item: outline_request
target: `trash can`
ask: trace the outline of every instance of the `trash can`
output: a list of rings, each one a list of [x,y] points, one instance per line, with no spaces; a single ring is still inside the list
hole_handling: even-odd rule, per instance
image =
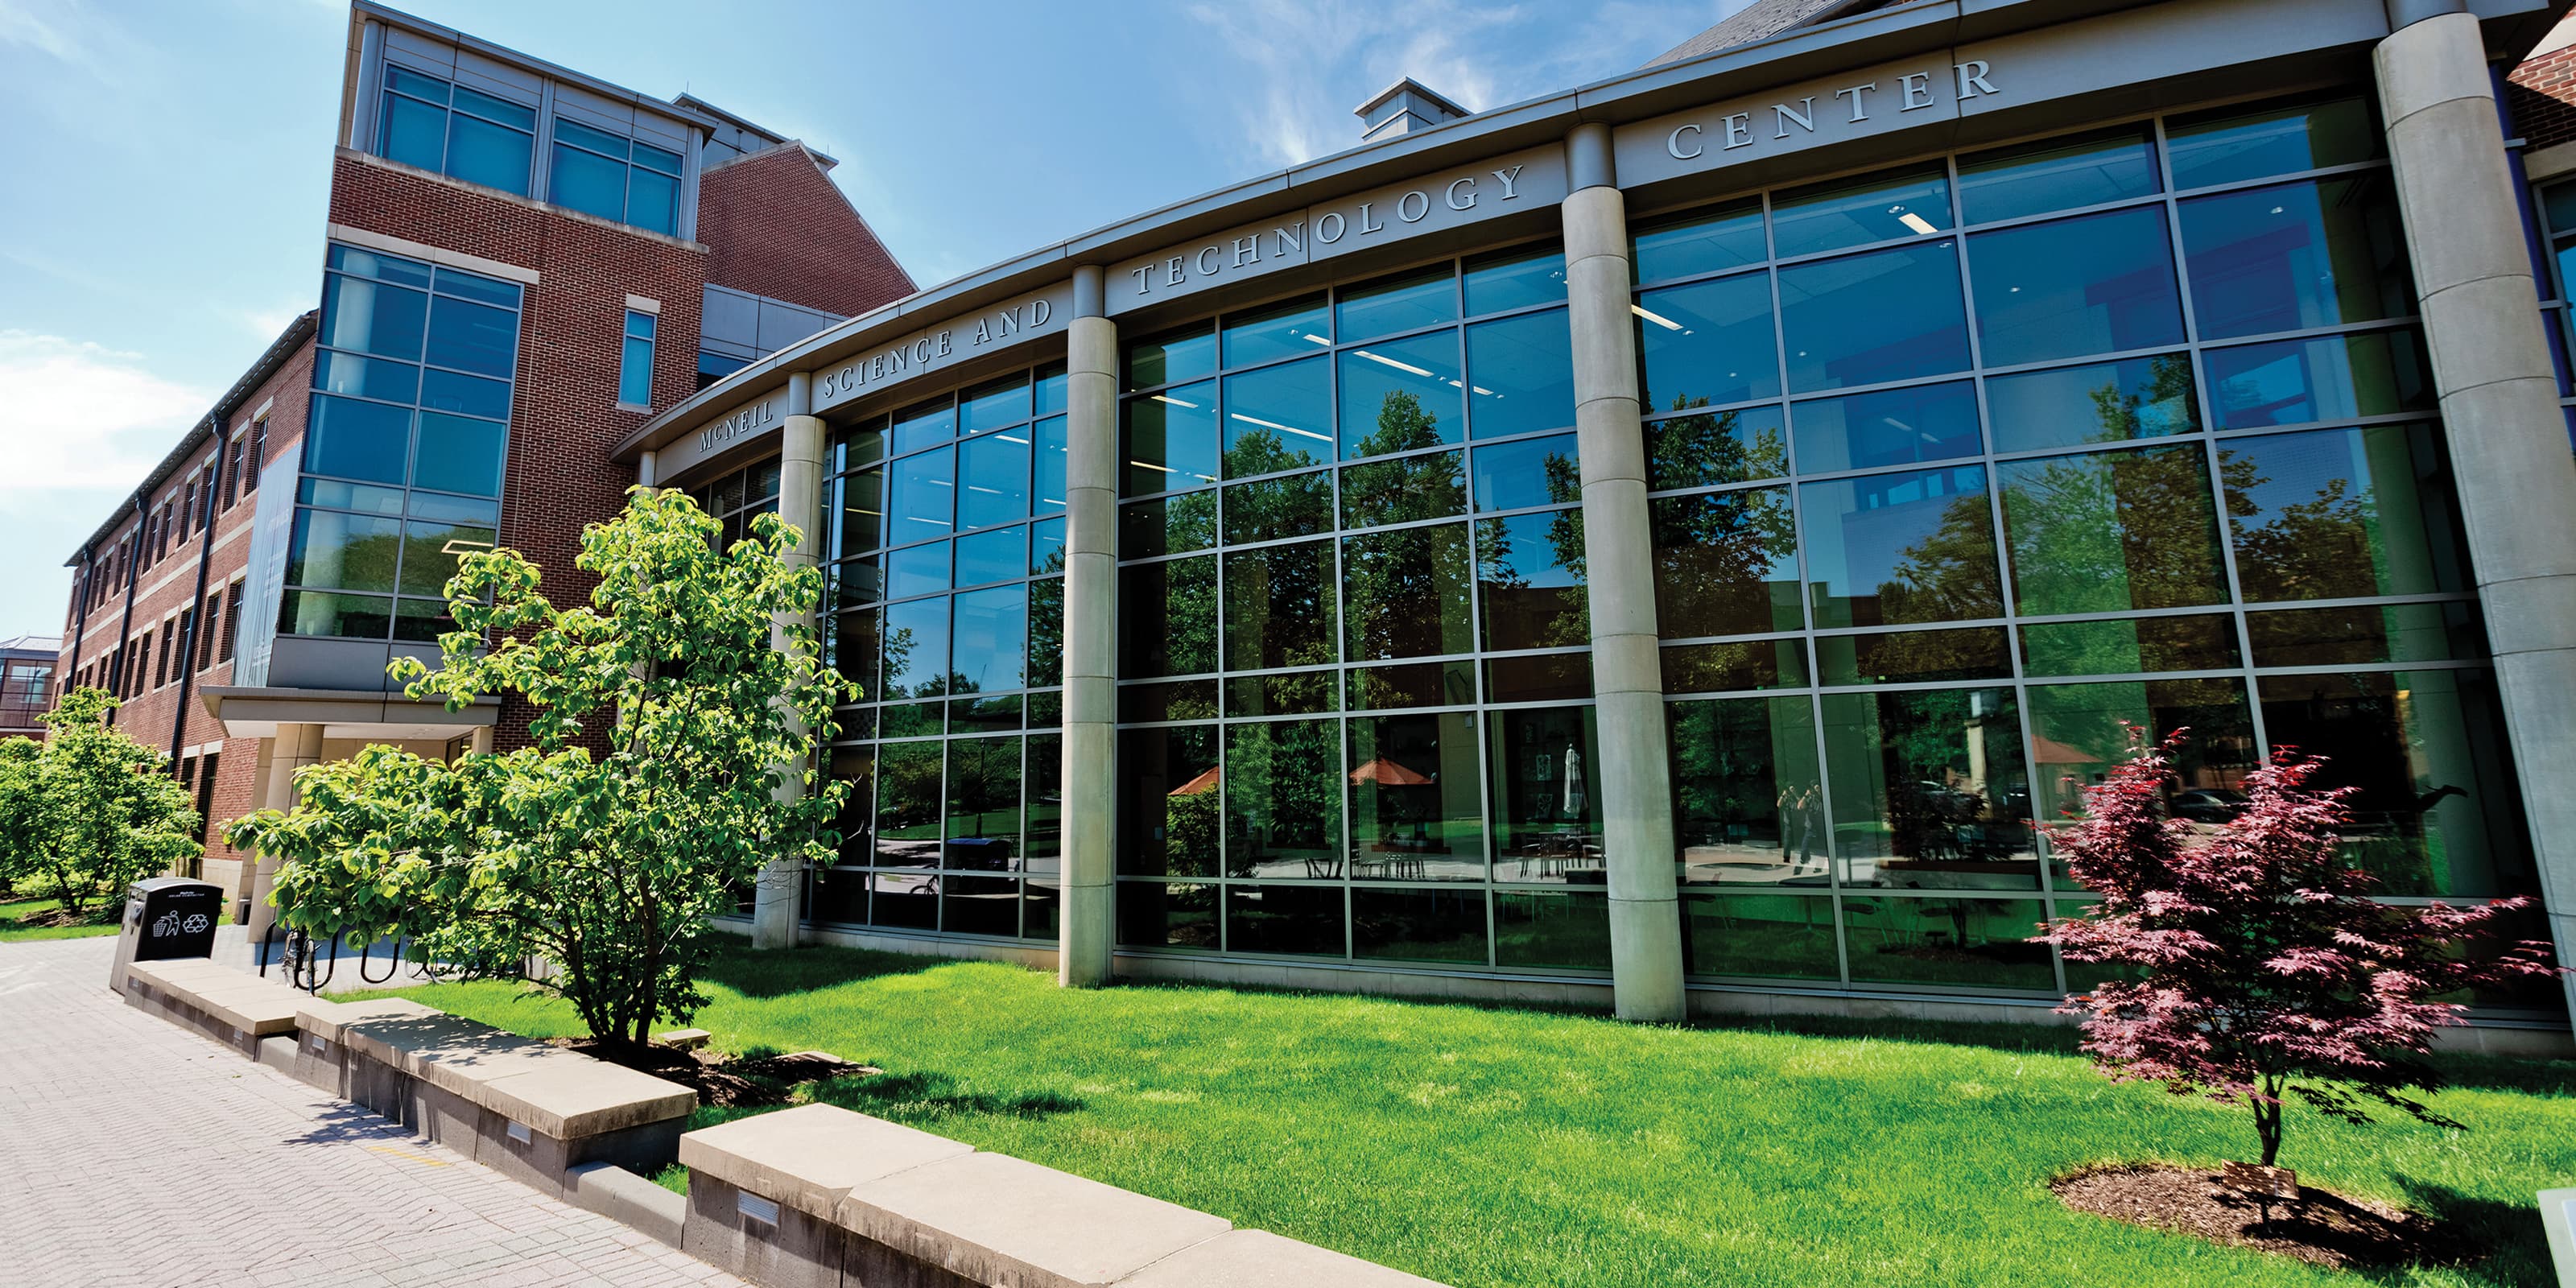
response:
[[[155,877],[130,885],[111,980],[111,989],[122,994],[126,969],[132,962],[210,957],[223,902],[223,888],[213,883],[181,877]]]

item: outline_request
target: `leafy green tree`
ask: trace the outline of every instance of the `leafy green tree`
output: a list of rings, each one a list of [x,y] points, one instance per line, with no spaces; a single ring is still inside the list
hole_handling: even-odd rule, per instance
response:
[[[709,952],[707,918],[728,911],[774,857],[830,862],[836,839],[828,829],[849,789],[816,768],[812,749],[829,743],[833,706],[858,694],[820,659],[815,632],[802,624],[823,590],[820,571],[786,562],[799,534],[772,514],[753,520],[751,539],[719,550],[719,525],[679,492],[637,489],[620,517],[585,529],[577,567],[598,580],[587,605],[558,609],[539,592],[540,570],[514,549],[469,553],[446,588],[458,630],[441,636],[441,670],[406,659],[391,668],[410,696],[460,709],[486,693],[520,693],[534,711],[527,748],[440,762],[381,745],[298,773],[302,802],[291,814],[265,810],[231,825],[231,841],[282,857],[274,897],[281,922],[309,932],[404,933],[434,959],[483,963],[543,956],[555,969],[533,986],[562,995],[603,1045],[643,1045],[660,1019],[686,1021],[705,1000],[693,981]]]
[[[11,851],[0,863],[16,878],[31,876],[51,887],[68,914],[84,915],[100,897],[113,899],[126,885],[200,855],[200,819],[185,788],[167,774],[168,757],[106,723],[119,701],[101,689],[75,688],[43,719],[52,733],[37,756],[12,750],[0,781],[10,800],[0,821],[0,843]]]
[[[39,778],[43,743],[29,738],[0,739],[0,896],[8,893],[33,874],[32,857],[42,843],[45,816],[42,807],[45,799]]]

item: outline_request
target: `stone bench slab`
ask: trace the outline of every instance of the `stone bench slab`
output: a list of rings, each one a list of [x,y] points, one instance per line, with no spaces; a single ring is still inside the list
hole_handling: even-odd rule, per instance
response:
[[[221,968],[190,962],[191,969],[167,969],[163,963],[139,963],[129,968],[128,978],[169,999],[188,1006],[223,1024],[257,1037],[289,1033],[295,1029],[296,994],[293,990]]]
[[[685,1117],[697,1106],[696,1092],[689,1087],[618,1065],[564,1051],[570,1060],[549,1060],[535,1067],[472,1084],[472,1090],[457,1093],[492,1111],[548,1137],[568,1141]]]
[[[1436,1282],[1265,1231],[1236,1230],[1184,1249],[1117,1282],[1119,1288],[1443,1288]]]
[[[839,1201],[856,1186],[925,1165],[975,1152],[970,1145],[829,1105],[813,1104],[754,1116],[687,1133],[680,1140],[679,1161],[694,1170],[825,1220],[834,1218]]]
[[[977,1283],[1015,1288],[1104,1288],[1155,1262],[1232,1230],[1227,1220],[1007,1156],[978,1152],[940,1161],[857,1186],[840,1203],[835,1220],[843,1228],[901,1254]]]
[[[297,1027],[304,1032],[336,1045],[345,1045],[344,1027],[355,1021],[381,1017],[408,1016],[415,1017],[439,1014],[434,1008],[403,998],[383,998],[357,1002],[339,1002],[324,998],[307,996],[297,1004]]]

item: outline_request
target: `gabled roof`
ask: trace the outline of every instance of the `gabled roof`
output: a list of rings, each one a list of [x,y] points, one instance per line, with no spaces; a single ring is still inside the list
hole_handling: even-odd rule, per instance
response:
[[[1649,68],[1677,62],[1730,48],[1766,40],[1791,30],[1904,3],[1908,0],[1758,0],[1643,65]]]

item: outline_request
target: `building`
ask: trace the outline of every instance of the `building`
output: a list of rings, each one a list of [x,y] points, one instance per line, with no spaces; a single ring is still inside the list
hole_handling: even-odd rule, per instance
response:
[[[2035,832],[2126,751],[2124,724],[2192,731],[2179,812],[2214,822],[2269,747],[2313,747],[2358,794],[2353,845],[2394,901],[2540,895],[2529,929],[2575,952],[2576,550],[2562,280],[2541,246],[2576,237],[2576,112],[2499,74],[2543,42],[2561,8],[2522,0],[2015,0],[1989,5],[1765,0],[1631,75],[1475,115],[1407,80],[1362,106],[1367,144],[1058,242],[803,338],[637,427],[616,456],[728,514],[776,504],[834,571],[837,663],[869,696],[844,714],[831,769],[856,787],[839,864],[763,893],[751,933],[1052,963],[1074,984],[1120,975],[1604,1005],[1638,1018],[1767,1009],[2030,1018],[2087,977],[2027,940],[2036,922],[2083,902]],[[2566,998],[2551,988],[2477,997],[2485,1035],[2566,1027]],[[2511,124],[2532,94],[2553,109],[2538,136]]]
[[[24,635],[0,640],[0,737],[11,736],[41,738],[45,730],[38,717],[51,708],[56,694],[53,677],[62,641],[54,636]]]
[[[580,525],[615,512],[632,475],[608,453],[656,412],[819,327],[913,292],[914,285],[828,176],[835,160],[694,97],[659,100],[369,3],[353,5],[331,189],[315,242],[317,308],[295,320],[70,558],[75,580],[59,673],[118,693],[120,726],[167,753],[210,821],[201,873],[251,900],[256,870],[222,842],[219,823],[265,805],[291,803],[291,769],[378,740],[433,754],[523,740],[528,713],[496,701],[457,715],[386,693],[385,667],[396,654],[435,658],[443,585],[459,552],[503,542],[528,552],[571,587]]]

